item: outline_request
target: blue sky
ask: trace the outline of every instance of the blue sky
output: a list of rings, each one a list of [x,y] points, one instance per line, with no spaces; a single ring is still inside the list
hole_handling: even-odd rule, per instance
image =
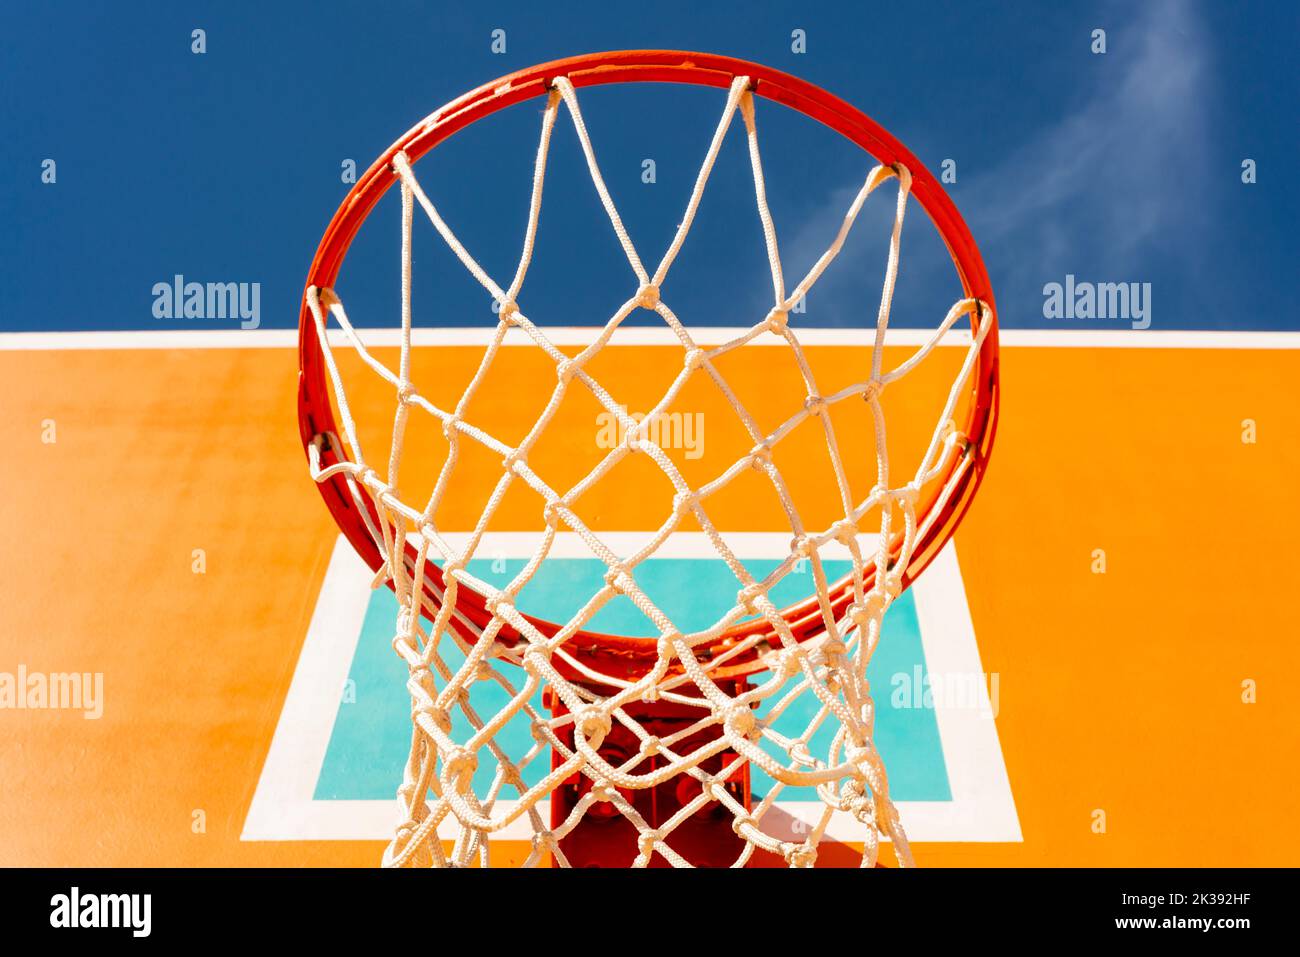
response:
[[[1062,327],[1042,317],[1043,285],[1071,274],[1084,281],[1152,283],[1153,329],[1295,329],[1300,323],[1285,291],[1295,272],[1297,74],[1292,58],[1299,17],[1295,3],[866,4],[512,3],[475,4],[60,3],[14,7],[0,42],[0,154],[4,170],[0,203],[0,330],[234,328],[237,321],[155,319],[151,289],[179,272],[192,281],[259,282],[263,328],[294,326],[305,272],[323,227],[345,193],[339,163],[351,157],[362,167],[421,116],[480,82],[537,62],[600,48],[674,47],[733,54],[795,73],[852,101],[892,131],[935,172],[946,157],[958,164],[952,194],[984,251],[1005,327]],[[723,100],[718,92],[645,88],[582,97],[611,190],[647,260],[656,260],[678,217]],[[523,305],[541,321],[580,324],[603,320],[631,281],[580,167],[567,115],[560,117],[536,274]],[[514,264],[537,125],[532,105],[434,153],[416,172],[463,239],[499,276]],[[691,244],[675,277],[684,318],[703,326],[747,322],[767,292],[741,137],[733,133]],[[865,172],[862,155],[774,108],[760,113],[773,204],[792,275],[814,258]],[[396,295],[396,196],[362,235],[340,285],[359,324],[392,325]],[[451,326],[490,323],[484,297],[439,246],[417,223],[418,321]],[[829,326],[861,323],[856,292],[877,296],[890,198],[881,197],[848,250],[866,265],[828,273],[808,321]],[[951,292],[919,209],[913,209],[906,238],[898,325],[933,325],[929,295]],[[644,157],[657,160],[658,183],[639,181]],[[1107,53],[1090,53],[1090,32],[1107,30]],[[1245,157],[1258,163],[1258,183],[1240,182]],[[207,31],[207,53],[190,53],[194,28]],[[790,52],[793,29],[807,31],[807,53]],[[57,161],[57,183],[41,183],[41,163]],[[488,47],[495,28],[506,30],[506,54]],[[1106,320],[1071,320],[1068,328],[1112,326]]]

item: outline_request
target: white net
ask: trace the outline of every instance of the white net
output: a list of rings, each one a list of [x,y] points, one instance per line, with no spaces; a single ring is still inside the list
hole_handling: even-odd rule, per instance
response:
[[[357,504],[372,502],[377,522],[360,509],[386,562],[376,582],[391,580],[400,608],[393,647],[408,667],[414,729],[400,799],[404,819],[385,855],[386,865],[488,866],[494,835],[530,835],[524,865],[568,864],[577,840],[606,841],[591,822],[624,821],[629,865],[691,865],[684,835],[707,818],[733,866],[745,866],[757,851],[778,855],[791,866],[812,866],[833,815],[847,814],[860,823],[863,866],[875,865],[882,836],[890,839],[900,863],[912,860],[874,737],[874,707],[865,671],[881,636],[882,616],[899,592],[914,544],[937,507],[918,515],[918,500],[941,506],[962,476],[971,445],[954,420],[989,323],[988,306],[967,298],[954,304],[929,339],[901,364],[885,370],[883,360],[911,175],[902,166],[871,168],[828,247],[794,289],[787,289],[766,196],[750,81],[735,79],[675,237],[653,273],[646,270],[604,183],[572,83],[556,78],[544,109],[523,252],[509,286],[500,287],[462,245],[424,192],[404,153],[394,160],[402,198],[402,294],[400,364],[395,372],[370,353],[333,290],[311,287],[307,295],[351,460],[323,468],[317,445],[312,450],[313,477],[320,483],[343,474]],[[579,353],[567,356],[518,306],[536,240],[549,145],[561,104],[568,109],[594,185],[637,282],[637,289]],[[761,321],[719,346],[701,347],[659,293],[690,230],[721,146],[737,112],[743,117],[774,302]],[[790,314],[839,253],[867,197],[890,179],[898,181],[897,199],[869,373],[830,395],[821,394]],[[501,304],[497,327],[459,401],[450,409],[430,401],[412,382],[411,229],[416,203],[471,275]],[[638,570],[689,520],[698,527],[737,582],[732,606],[705,629],[682,631],[638,583]],[[918,464],[903,483],[891,479],[881,391],[919,365],[962,316],[972,316],[970,343]],[[649,428],[693,377],[708,377],[749,437],[750,449],[707,483],[691,486]],[[684,362],[660,401],[645,417],[634,418],[589,368],[630,314],[641,308],[656,313],[681,343]],[[548,402],[521,442],[504,442],[469,420],[467,411],[513,328],[554,362],[556,377]],[[616,548],[581,518],[574,503],[634,455],[652,461],[673,486],[659,526],[634,550]],[[624,438],[575,486],[557,490],[529,466],[529,455],[570,390],[586,390],[621,424]],[[787,555],[766,575],[756,579],[709,517],[709,503],[741,475],[757,473],[771,484],[792,534]],[[776,429],[763,430],[720,371],[718,360],[763,336],[779,336],[797,365],[807,397]],[[549,558],[559,534],[576,536],[607,571],[573,616],[553,629],[540,628],[519,609],[519,595]],[[367,463],[327,331],[331,315],[362,362],[396,391],[397,400],[386,478]],[[469,570],[506,491],[521,484],[536,494],[545,525],[521,570],[500,588]],[[806,421],[822,431],[838,495],[838,520],[825,527],[807,528],[772,450]],[[638,672],[600,671],[575,645],[595,615],[618,595],[627,598],[653,626],[653,649]],[[448,535],[435,522],[466,442],[498,454],[503,468],[471,533]],[[829,409],[849,400],[866,401],[875,424],[876,485],[855,500]],[[447,449],[427,499],[413,505],[400,494],[398,478],[411,414],[427,414],[440,423]],[[796,633],[769,594],[798,564],[810,567],[818,617],[815,640]],[[797,841],[768,824],[773,807],[786,788],[811,788],[823,809]],[[834,608],[823,552],[832,546],[848,556],[850,599]],[[488,616],[477,624],[457,606],[464,588],[484,596]],[[530,741],[522,754],[503,745],[502,730],[523,721]],[[773,785],[753,803],[742,785],[751,769],[766,775]],[[763,670],[738,682],[727,667],[763,652]],[[719,642],[743,622],[765,623],[718,654]],[[476,704],[471,691],[485,683],[500,690],[490,711]],[[440,564],[445,588],[427,583],[428,563]],[[561,801],[566,813],[552,824],[547,802]],[[858,525],[878,512],[879,528]],[[793,731],[786,717],[807,715]]]

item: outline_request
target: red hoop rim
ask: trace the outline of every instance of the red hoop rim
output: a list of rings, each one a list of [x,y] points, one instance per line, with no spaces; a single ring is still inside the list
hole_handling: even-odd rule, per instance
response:
[[[318,247],[304,289],[299,328],[299,427],[305,451],[321,436],[337,434],[321,349],[306,292],[312,287],[333,287],[349,246],[366,217],[397,178],[390,165],[397,152],[405,152],[412,164],[448,137],[481,118],[525,100],[546,95],[555,76],[566,76],[575,88],[623,82],[672,82],[728,88],[736,76],[750,76],[754,94],[798,111],[843,135],[884,165],[903,164],[912,175],[911,192],[939,230],[957,269],[966,296],[989,305],[989,327],[970,377],[973,398],[964,433],[972,443],[965,453],[970,459],[952,491],[918,539],[900,581],[905,589],[933,560],[952,535],[968,509],[986,469],[996,430],[999,390],[996,306],[980,251],[955,206],[933,175],[895,138],[859,110],[817,86],[771,68],[727,56],[678,51],[616,51],[571,57],[527,68],[478,87],[432,113],[390,146],[353,187],[331,220]],[[574,658],[600,673],[635,680],[657,656],[657,640],[580,631],[566,644]],[[385,562],[350,494],[343,474],[316,484],[339,528],[373,570]],[[803,641],[825,630],[815,595],[781,610],[795,636]],[[760,619],[735,625],[709,649],[698,649],[705,657],[723,652],[745,638],[764,633],[774,648],[780,643],[769,623]],[[480,629],[492,620],[482,595],[462,584],[458,589],[457,610]],[[752,649],[711,673],[720,678],[763,670],[757,649]],[[840,616],[853,600],[849,576],[830,586],[831,608]],[[319,450],[322,469],[346,460],[335,441]],[[440,568],[429,562],[424,587],[427,596],[444,585]],[[453,627],[468,641],[477,640],[474,630],[452,616]],[[518,632],[506,625],[497,638],[508,645],[521,639]],[[526,615],[545,634],[554,634],[559,625]],[[407,558],[413,562],[417,551],[408,543]],[[896,561],[898,542],[890,545]],[[365,502],[374,521],[373,503]]]

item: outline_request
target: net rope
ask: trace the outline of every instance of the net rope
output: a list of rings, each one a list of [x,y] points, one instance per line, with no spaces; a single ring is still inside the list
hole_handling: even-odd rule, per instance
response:
[[[675,236],[653,273],[646,270],[606,187],[573,85],[559,76],[549,91],[542,121],[523,248],[509,286],[499,287],[461,243],[421,187],[404,152],[393,159],[402,201],[400,364],[395,372],[371,354],[333,289],[310,287],[306,295],[352,460],[322,467],[319,436],[309,451],[316,482],[342,475],[385,561],[375,585],[391,582],[400,607],[393,647],[408,668],[414,730],[399,797],[403,819],[383,858],[387,866],[489,866],[491,837],[523,822],[532,836],[525,866],[569,862],[560,844],[596,805],[634,824],[638,838],[633,866],[648,866],[656,853],[675,866],[691,866],[673,845],[674,830],[710,804],[721,808],[741,842],[733,866],[745,866],[757,849],[779,855],[791,866],[811,866],[834,814],[850,814],[860,825],[864,866],[875,865],[882,836],[891,840],[900,864],[913,861],[874,738],[875,709],[865,671],[925,520],[918,520],[917,501],[932,482],[940,504],[953,492],[967,464],[969,443],[953,419],[990,322],[988,305],[970,298],[956,302],[927,341],[898,366],[886,370],[883,359],[911,176],[902,165],[872,167],[825,251],[793,289],[787,289],[767,197],[749,78],[735,78]],[[638,285],[582,351],[567,357],[517,303],[534,252],[550,142],[561,105],[568,108],[593,184]],[[773,305],[761,320],[729,341],[704,349],[659,293],[690,230],[722,144],[737,112],[742,116],[772,284]],[[899,186],[868,377],[822,396],[789,315],[836,258],[869,194],[892,178]],[[464,392],[450,410],[421,395],[411,379],[412,222],[417,204],[466,270],[500,303],[498,324]],[[703,632],[682,633],[639,585],[635,573],[688,518],[692,517],[738,582],[734,605]],[[908,481],[892,486],[881,392],[920,364],[962,316],[971,315],[971,340],[918,467]],[[753,447],[710,482],[693,488],[650,434],[650,425],[697,375],[707,376],[734,411]],[[587,368],[636,309],[655,311],[682,344],[683,366],[655,407],[638,421]],[[671,508],[659,528],[634,553],[620,555],[579,517],[575,503],[620,462],[635,454],[653,461],[674,487]],[[519,330],[555,363],[556,381],[546,406],[519,444],[504,443],[465,417],[511,329]],[[789,554],[762,580],[755,579],[708,516],[707,502],[747,470],[758,470],[775,490],[792,532]],[[585,389],[619,422],[624,438],[574,487],[557,491],[529,466],[529,453],[573,388]],[[716,360],[767,333],[785,340],[807,391],[806,402],[773,431],[764,432],[719,371]],[[605,566],[604,584],[553,635],[541,632],[517,607],[517,597],[546,561],[562,527],[568,527]],[[597,671],[570,643],[599,610],[621,594],[654,624],[657,654],[637,678]],[[519,482],[540,496],[545,527],[522,570],[499,589],[468,570],[503,496]],[[771,450],[810,419],[821,426],[843,517],[826,528],[806,528]],[[395,390],[397,400],[385,477],[366,461],[327,329],[331,316],[363,363]],[[454,545],[434,521],[468,440],[501,456],[502,472],[474,529]],[[874,422],[877,482],[865,499],[855,500],[828,409],[853,398],[867,401]],[[396,486],[412,409],[440,421],[448,450],[422,509],[404,499]],[[802,561],[811,568],[823,635],[802,643],[768,593]],[[716,678],[720,671],[768,638],[756,631],[718,655],[711,650],[732,625],[757,616],[781,642],[765,659],[767,669],[739,688]],[[814,787],[822,809],[801,840],[783,839],[764,823],[784,788]],[[682,775],[698,781],[697,795],[655,827],[634,807],[633,794]],[[831,542],[848,549],[852,599],[840,614],[833,609],[822,550]],[[670,735],[656,737],[635,712],[637,702],[670,701],[699,715]],[[542,803],[577,774],[590,784],[565,820],[552,828]],[[727,786],[747,763],[774,783],[750,809]],[[620,765],[611,764],[599,749],[616,724],[634,736],[640,750]],[[814,717],[793,737],[775,726],[807,694],[816,696]],[[524,754],[508,754],[497,737],[514,720],[527,722],[533,742]],[[495,713],[480,714],[469,691],[478,682],[495,683],[508,699]],[[458,592],[466,587],[484,596],[490,622],[477,625],[458,607]],[[881,513],[878,534],[868,551],[859,524],[875,508]],[[822,726],[835,729],[828,748],[814,755],[812,741]],[[563,704],[562,713],[535,704],[544,688]],[[489,761],[490,786],[474,788],[476,771]],[[433,561],[441,565],[442,586],[425,577]],[[708,774],[702,765],[721,755],[721,770]],[[496,640],[507,625],[519,640]],[[706,729],[715,736],[694,747]]]

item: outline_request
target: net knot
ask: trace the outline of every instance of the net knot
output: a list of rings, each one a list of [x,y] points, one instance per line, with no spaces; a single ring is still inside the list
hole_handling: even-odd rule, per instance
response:
[[[393,853],[404,853],[409,851],[411,843],[415,836],[417,825],[412,821],[405,821],[397,827],[392,845],[385,850],[384,857],[385,865],[389,862]],[[428,859],[427,854],[421,853],[417,850],[410,855],[409,860],[423,862]],[[399,788],[399,799],[404,806],[410,806],[409,791],[405,793]]]
[[[705,352],[697,346],[686,350],[685,356],[684,367],[689,371],[693,371],[699,368],[705,362]]]
[[[819,416],[826,410],[826,403],[823,397],[814,393],[807,396],[804,403],[805,410],[812,416]]]
[[[855,541],[859,530],[856,524],[848,519],[843,519],[835,523],[830,530],[833,538],[842,545],[849,546]]]
[[[865,604],[860,606],[862,611],[859,619],[854,619],[855,624],[860,628],[866,628],[870,622],[879,617],[888,603],[889,597],[884,589],[877,587],[869,591],[865,597]]]
[[[397,617],[396,628],[396,634],[400,636],[410,636],[417,624],[417,620],[410,606],[406,605],[402,605],[399,610]]]
[[[368,465],[358,465],[352,472],[352,476],[354,480],[358,485],[375,490],[385,487],[374,468]]]
[[[761,471],[765,471],[767,466],[772,463],[772,451],[771,446],[765,443],[759,443],[752,448],[749,455],[749,463],[752,468]]]
[[[612,729],[612,719],[609,714],[597,707],[589,707],[578,716],[578,727],[584,737],[593,749],[597,749]]]
[[[400,626],[391,643],[394,652],[412,668],[419,667],[421,658],[413,640],[414,633]]]
[[[673,509],[674,515],[681,516],[694,508],[698,500],[698,494],[693,492],[683,492],[675,495],[673,499]]]
[[[605,583],[617,593],[623,594],[630,580],[626,568],[622,565],[617,563],[610,566],[603,577]]]
[[[661,660],[670,661],[677,656],[676,642],[682,638],[679,632],[674,631],[660,635],[657,644],[657,655]],[[658,697],[658,688],[651,689]],[[648,690],[647,694],[652,693]]]
[[[653,284],[645,284],[639,287],[635,298],[638,306],[652,311],[658,304],[660,300],[659,295],[659,287]]]
[[[559,500],[553,500],[547,502],[543,508],[543,517],[546,524],[549,528],[555,529],[559,528],[561,518],[560,513],[560,504]]]
[[[410,674],[410,680],[425,694],[431,697],[436,691],[436,684],[431,670],[425,664],[411,669]]]
[[[716,777],[709,776],[706,780],[706,784],[702,785],[702,790],[708,793],[711,799],[719,803],[723,802],[727,793],[726,785]]]
[[[861,394],[864,401],[871,402],[878,400],[885,388],[885,384],[883,380],[876,378],[872,378],[865,386]]]
[[[807,534],[803,533],[795,536],[791,541],[790,546],[790,554],[800,559],[809,559],[816,550],[813,538]]]
[[[841,800],[845,805],[846,809],[851,808],[853,799],[865,797],[868,793],[864,778],[850,776],[841,783],[839,794]]]
[[[816,847],[806,842],[801,844],[787,846],[782,853],[789,867],[806,869],[814,867],[818,854]]]
[[[527,451],[518,448],[510,451],[503,459],[503,469],[507,472],[517,473],[517,467],[526,464],[527,458]]]
[[[556,370],[558,380],[564,383],[570,382],[577,371],[578,365],[574,360],[566,357],[557,363]]]
[[[759,730],[757,720],[751,708],[746,704],[735,704],[727,709],[724,716],[725,726],[737,736],[748,739],[752,739],[757,735]]]
[[[463,558],[454,558],[444,563],[442,570],[444,580],[455,579],[456,575],[464,571],[466,564]]]
[[[416,708],[413,713],[414,719],[422,716],[426,718],[436,727],[445,733],[449,733],[451,729],[451,719],[447,711],[432,705]]]
[[[517,768],[509,765],[502,765],[501,770],[505,784],[515,789],[522,794],[527,788]]]
[[[774,307],[766,316],[763,323],[764,328],[771,333],[778,335],[782,335],[786,329],[788,324],[788,311],[780,307]]]
[[[501,322],[507,325],[511,325],[515,323],[515,318],[519,313],[519,308],[517,303],[512,299],[506,299],[501,303],[499,311],[499,318]]]
[[[821,651],[828,664],[840,664],[839,660],[847,655],[848,649],[846,644],[842,640],[835,638],[827,637],[822,646]]]
[[[755,605],[756,600],[761,596],[765,596],[765,590],[762,584],[758,582],[754,582],[740,589],[737,594],[736,605],[749,614],[758,614],[759,610]]]
[[[906,508],[914,507],[920,496],[920,487],[915,483],[910,483],[897,489],[893,493],[893,497],[900,506]]]
[[[883,603],[882,596],[878,592],[872,591],[866,597],[866,603],[852,603],[846,611],[846,618],[856,627],[861,629],[866,627],[879,611]],[[873,596],[876,600],[873,603]]]
[[[876,821],[876,810],[874,801],[864,793],[851,793],[842,797],[844,809],[860,823],[874,828]]]
[[[523,660],[525,669],[534,672],[542,665],[548,664],[552,655],[552,650],[550,646],[542,643],[533,643],[524,651]]]
[[[778,660],[778,666],[775,670],[782,679],[787,679],[799,673],[802,667],[803,659],[802,653],[798,648],[783,650]]]
[[[508,595],[504,592],[497,591],[485,599],[485,609],[495,618],[504,618],[503,609],[508,609],[513,607],[513,603]]]
[[[661,747],[661,742],[659,738],[655,736],[651,736],[641,741],[639,752],[643,755],[648,756],[654,756],[660,753]]]
[[[789,749],[789,754],[793,762],[797,765],[810,768],[815,766],[816,762],[812,755],[807,743],[802,741],[795,741]]]
[[[462,747],[456,747],[447,756],[445,767],[445,774],[450,781],[455,784],[457,791],[463,793],[468,790],[473,775],[477,768],[478,760],[474,753]]]
[[[663,837],[662,833],[658,830],[654,829],[649,829],[641,832],[638,836],[638,849],[641,855],[648,858],[653,852],[656,845],[662,841]]]
[[[419,394],[413,383],[408,381],[399,384],[397,392],[398,401],[403,404],[409,403],[411,399]]]

